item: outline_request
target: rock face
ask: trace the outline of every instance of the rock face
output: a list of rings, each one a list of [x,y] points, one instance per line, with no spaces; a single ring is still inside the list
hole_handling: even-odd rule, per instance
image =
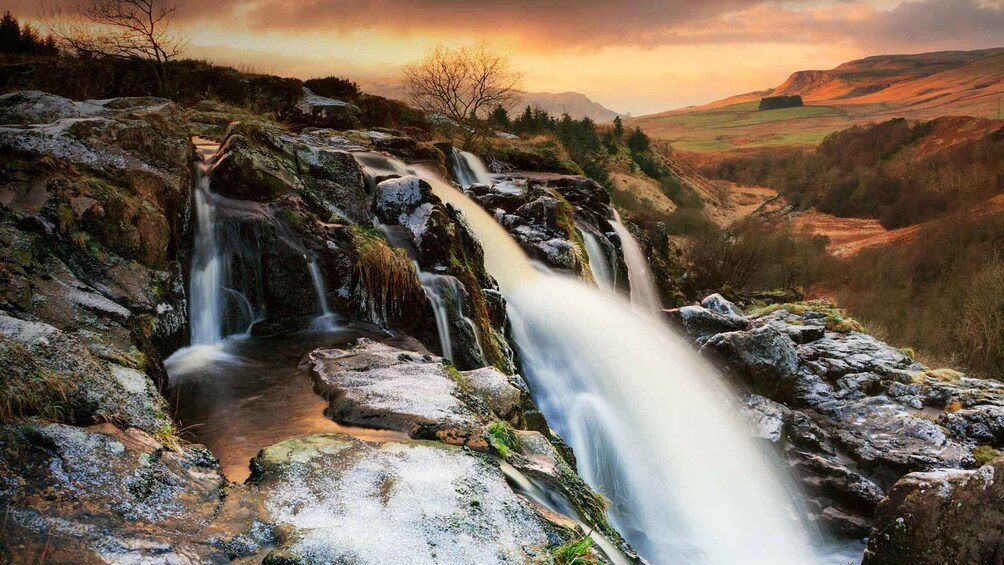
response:
[[[573,274],[593,281],[586,247],[577,222],[602,242],[602,247],[615,251],[609,255],[611,270],[616,273],[615,279],[622,282],[621,287],[627,289],[627,277],[619,242],[610,225],[609,195],[601,186],[587,177],[549,174],[522,174],[508,177],[490,187],[475,185],[468,192],[477,201],[505,227],[532,259],[540,261],[553,269]]]
[[[743,411],[755,435],[776,444],[808,495],[810,517],[837,533],[858,538],[867,535],[875,508],[902,475],[913,472],[972,468],[976,462],[971,450],[980,445],[999,446],[995,425],[1004,385],[969,378],[950,371],[932,371],[892,347],[856,329],[855,323],[826,303],[802,303],[781,306],[756,316],[747,316],[718,295],[705,300],[701,306],[689,306],[666,312],[701,348],[702,352],[720,361],[751,393]]]
[[[528,563],[549,557],[548,549],[556,538],[552,528],[508,487],[497,465],[483,456],[456,447],[429,442],[369,444],[338,434],[313,436],[287,441],[263,450],[254,461],[252,481],[262,490],[269,520],[276,523],[281,533],[271,559],[285,558],[294,562],[379,564],[401,562],[432,564],[483,564]]]
[[[506,336],[508,321],[504,299],[499,291],[497,283],[484,267],[484,256],[480,242],[459,210],[445,204],[431,192],[430,184],[417,177],[410,175],[382,180],[375,186],[374,211],[395,244],[407,250],[422,271],[421,280],[427,294],[444,306],[453,350],[453,362],[462,369],[472,369],[490,365],[508,373],[514,372],[514,354]]]
[[[932,565],[946,563],[963,563],[977,565],[993,565],[1001,562],[1001,543],[1004,538],[1004,513],[1001,508],[1004,497],[1004,485],[999,478],[1004,471],[1004,458],[999,458],[975,470],[946,470],[909,474],[898,481],[876,512],[874,529],[865,554],[864,565]]]
[[[200,447],[169,450],[153,437],[137,429],[121,430],[107,423],[83,429],[54,423],[0,427],[0,496],[6,517],[0,552],[11,563],[66,563],[93,564],[114,562],[227,563],[233,558],[251,555],[264,541],[264,529],[254,529],[255,506],[242,491],[230,489],[212,455]]]

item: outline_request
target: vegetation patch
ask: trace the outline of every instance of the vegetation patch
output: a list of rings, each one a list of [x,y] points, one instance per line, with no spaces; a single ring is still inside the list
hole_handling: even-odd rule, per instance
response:
[[[40,417],[47,420],[66,421],[69,417],[69,398],[77,389],[77,383],[59,372],[38,365],[28,350],[18,343],[0,342],[0,356],[5,362],[5,373],[0,380],[0,422],[5,423],[17,422],[29,417]]]
[[[356,290],[361,296],[368,309],[385,320],[391,315],[399,315],[403,313],[406,304],[412,303],[422,297],[422,289],[414,265],[403,250],[391,248],[384,240],[372,231],[353,226],[351,233],[357,258],[356,265]]]
[[[825,316],[827,330],[843,333],[848,333],[852,331],[862,332],[866,331],[863,325],[847,315],[845,311],[839,308],[832,301],[819,299],[795,303],[771,304],[752,308],[749,313],[754,316],[763,316],[781,310],[785,310],[794,314],[801,315],[812,313],[821,314]]]
[[[600,562],[592,558],[592,551],[594,543],[589,533],[585,536],[571,540],[553,550],[552,555],[557,565],[594,565]]]
[[[983,445],[973,448],[971,452],[976,461],[978,466],[982,466],[994,460],[1000,455],[1000,451],[988,445]]]
[[[515,451],[519,451],[522,449],[520,440],[515,430],[510,424],[501,421],[497,421],[490,424],[486,429],[489,442],[492,446],[503,458],[507,458]]]

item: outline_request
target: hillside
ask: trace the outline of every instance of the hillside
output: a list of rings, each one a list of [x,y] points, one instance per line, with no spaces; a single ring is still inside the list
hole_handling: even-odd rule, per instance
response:
[[[714,160],[723,153],[777,147],[802,147],[817,144],[828,134],[852,125],[901,117],[931,119],[948,114],[984,117],[996,116],[998,100],[1004,93],[1004,48],[983,50],[939,52],[911,55],[880,55],[845,63],[833,69],[798,71],[777,87],[730,97],[701,106],[679,109],[628,120],[628,125],[640,127],[654,137],[670,141],[696,163]],[[763,96],[797,95],[802,97],[806,106],[760,112],[756,107]]]
[[[583,94],[578,92],[563,92],[559,93],[543,92],[522,92],[520,101],[514,106],[515,111],[528,106],[541,108],[551,114],[559,116],[566,112],[574,119],[579,119],[587,117],[598,123],[611,122],[615,117],[624,115],[607,108]],[[401,78],[374,79],[360,82],[360,89],[367,93],[407,102],[408,98]]]

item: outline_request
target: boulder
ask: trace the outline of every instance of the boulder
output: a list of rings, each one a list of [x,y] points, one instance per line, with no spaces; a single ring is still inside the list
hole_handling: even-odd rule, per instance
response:
[[[749,327],[748,322],[742,319],[726,315],[701,306],[685,306],[680,308],[665,310],[664,313],[670,322],[680,327],[699,344],[703,344],[709,337],[723,333],[744,330]]]
[[[778,401],[788,400],[792,396],[795,386],[799,361],[794,342],[784,334],[769,326],[761,326],[747,332],[728,332],[715,335],[709,338],[702,347],[702,351],[715,352],[736,368],[738,374],[753,390]]]
[[[361,110],[354,105],[343,101],[317,95],[308,88],[304,87],[302,95],[295,106],[297,115],[290,118],[300,123],[316,127],[345,130],[354,128],[358,126]]]
[[[374,208],[379,218],[387,223],[406,223],[406,216],[411,213],[421,204],[429,201],[431,194],[431,186],[425,181],[416,176],[408,176],[388,179],[381,182],[377,185],[374,197]]]
[[[7,125],[19,125],[46,124],[69,118],[79,118],[81,114],[75,103],[71,100],[39,91],[21,91],[0,95],[0,124]]]
[[[475,375],[471,378],[481,386],[471,385],[463,373],[451,372],[441,358],[417,354],[363,338],[349,350],[317,350],[310,354],[311,374],[317,391],[331,403],[325,413],[334,420],[352,425],[390,429],[404,432],[417,439],[436,439],[462,445],[471,444],[483,449],[487,447],[480,436],[482,427],[499,416],[464,401],[465,386],[486,395],[494,385],[505,391],[507,397],[520,392],[507,383],[498,382],[488,383],[488,374]]]
[[[251,481],[262,492],[268,520],[278,525],[275,558],[282,556],[294,563],[337,563],[380,564],[400,562],[431,564],[483,564],[526,563],[545,558],[551,545],[551,529],[526,501],[511,491],[497,465],[488,458],[453,446],[427,442],[369,444],[341,434],[324,434],[285,441],[265,449],[253,460]]]
[[[255,510],[245,491],[231,488],[222,475],[216,461],[208,451],[198,446],[169,448],[154,437],[136,429],[121,430],[108,423],[81,429],[58,424],[30,424],[0,428],[0,498],[3,502],[5,518],[0,553],[6,563],[30,563],[40,559],[48,563],[223,563],[255,553],[267,540],[267,532],[255,525]]]
[[[908,474],[898,481],[876,511],[874,528],[865,553],[863,565],[938,565],[946,563],[963,563],[975,565],[995,565],[1001,562],[1001,546],[1004,534],[1004,483],[999,478],[1004,471],[1004,458],[999,458],[975,470],[961,470],[949,469]]]

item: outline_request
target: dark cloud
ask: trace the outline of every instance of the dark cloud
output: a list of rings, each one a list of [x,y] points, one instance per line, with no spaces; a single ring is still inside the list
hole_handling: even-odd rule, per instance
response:
[[[555,0],[547,2],[532,0],[183,0],[179,21],[253,32],[329,32],[333,34],[373,30],[409,35],[433,32],[465,38],[514,37],[528,49],[555,47],[590,49],[612,45],[654,46],[676,44],[735,43],[800,43],[813,42],[850,43],[875,52],[881,51],[987,47],[1004,44],[1004,0],[905,0],[890,10],[870,9],[867,0]],[[37,13],[41,0],[7,0],[8,8],[28,19]],[[80,0],[45,0],[50,5]]]

